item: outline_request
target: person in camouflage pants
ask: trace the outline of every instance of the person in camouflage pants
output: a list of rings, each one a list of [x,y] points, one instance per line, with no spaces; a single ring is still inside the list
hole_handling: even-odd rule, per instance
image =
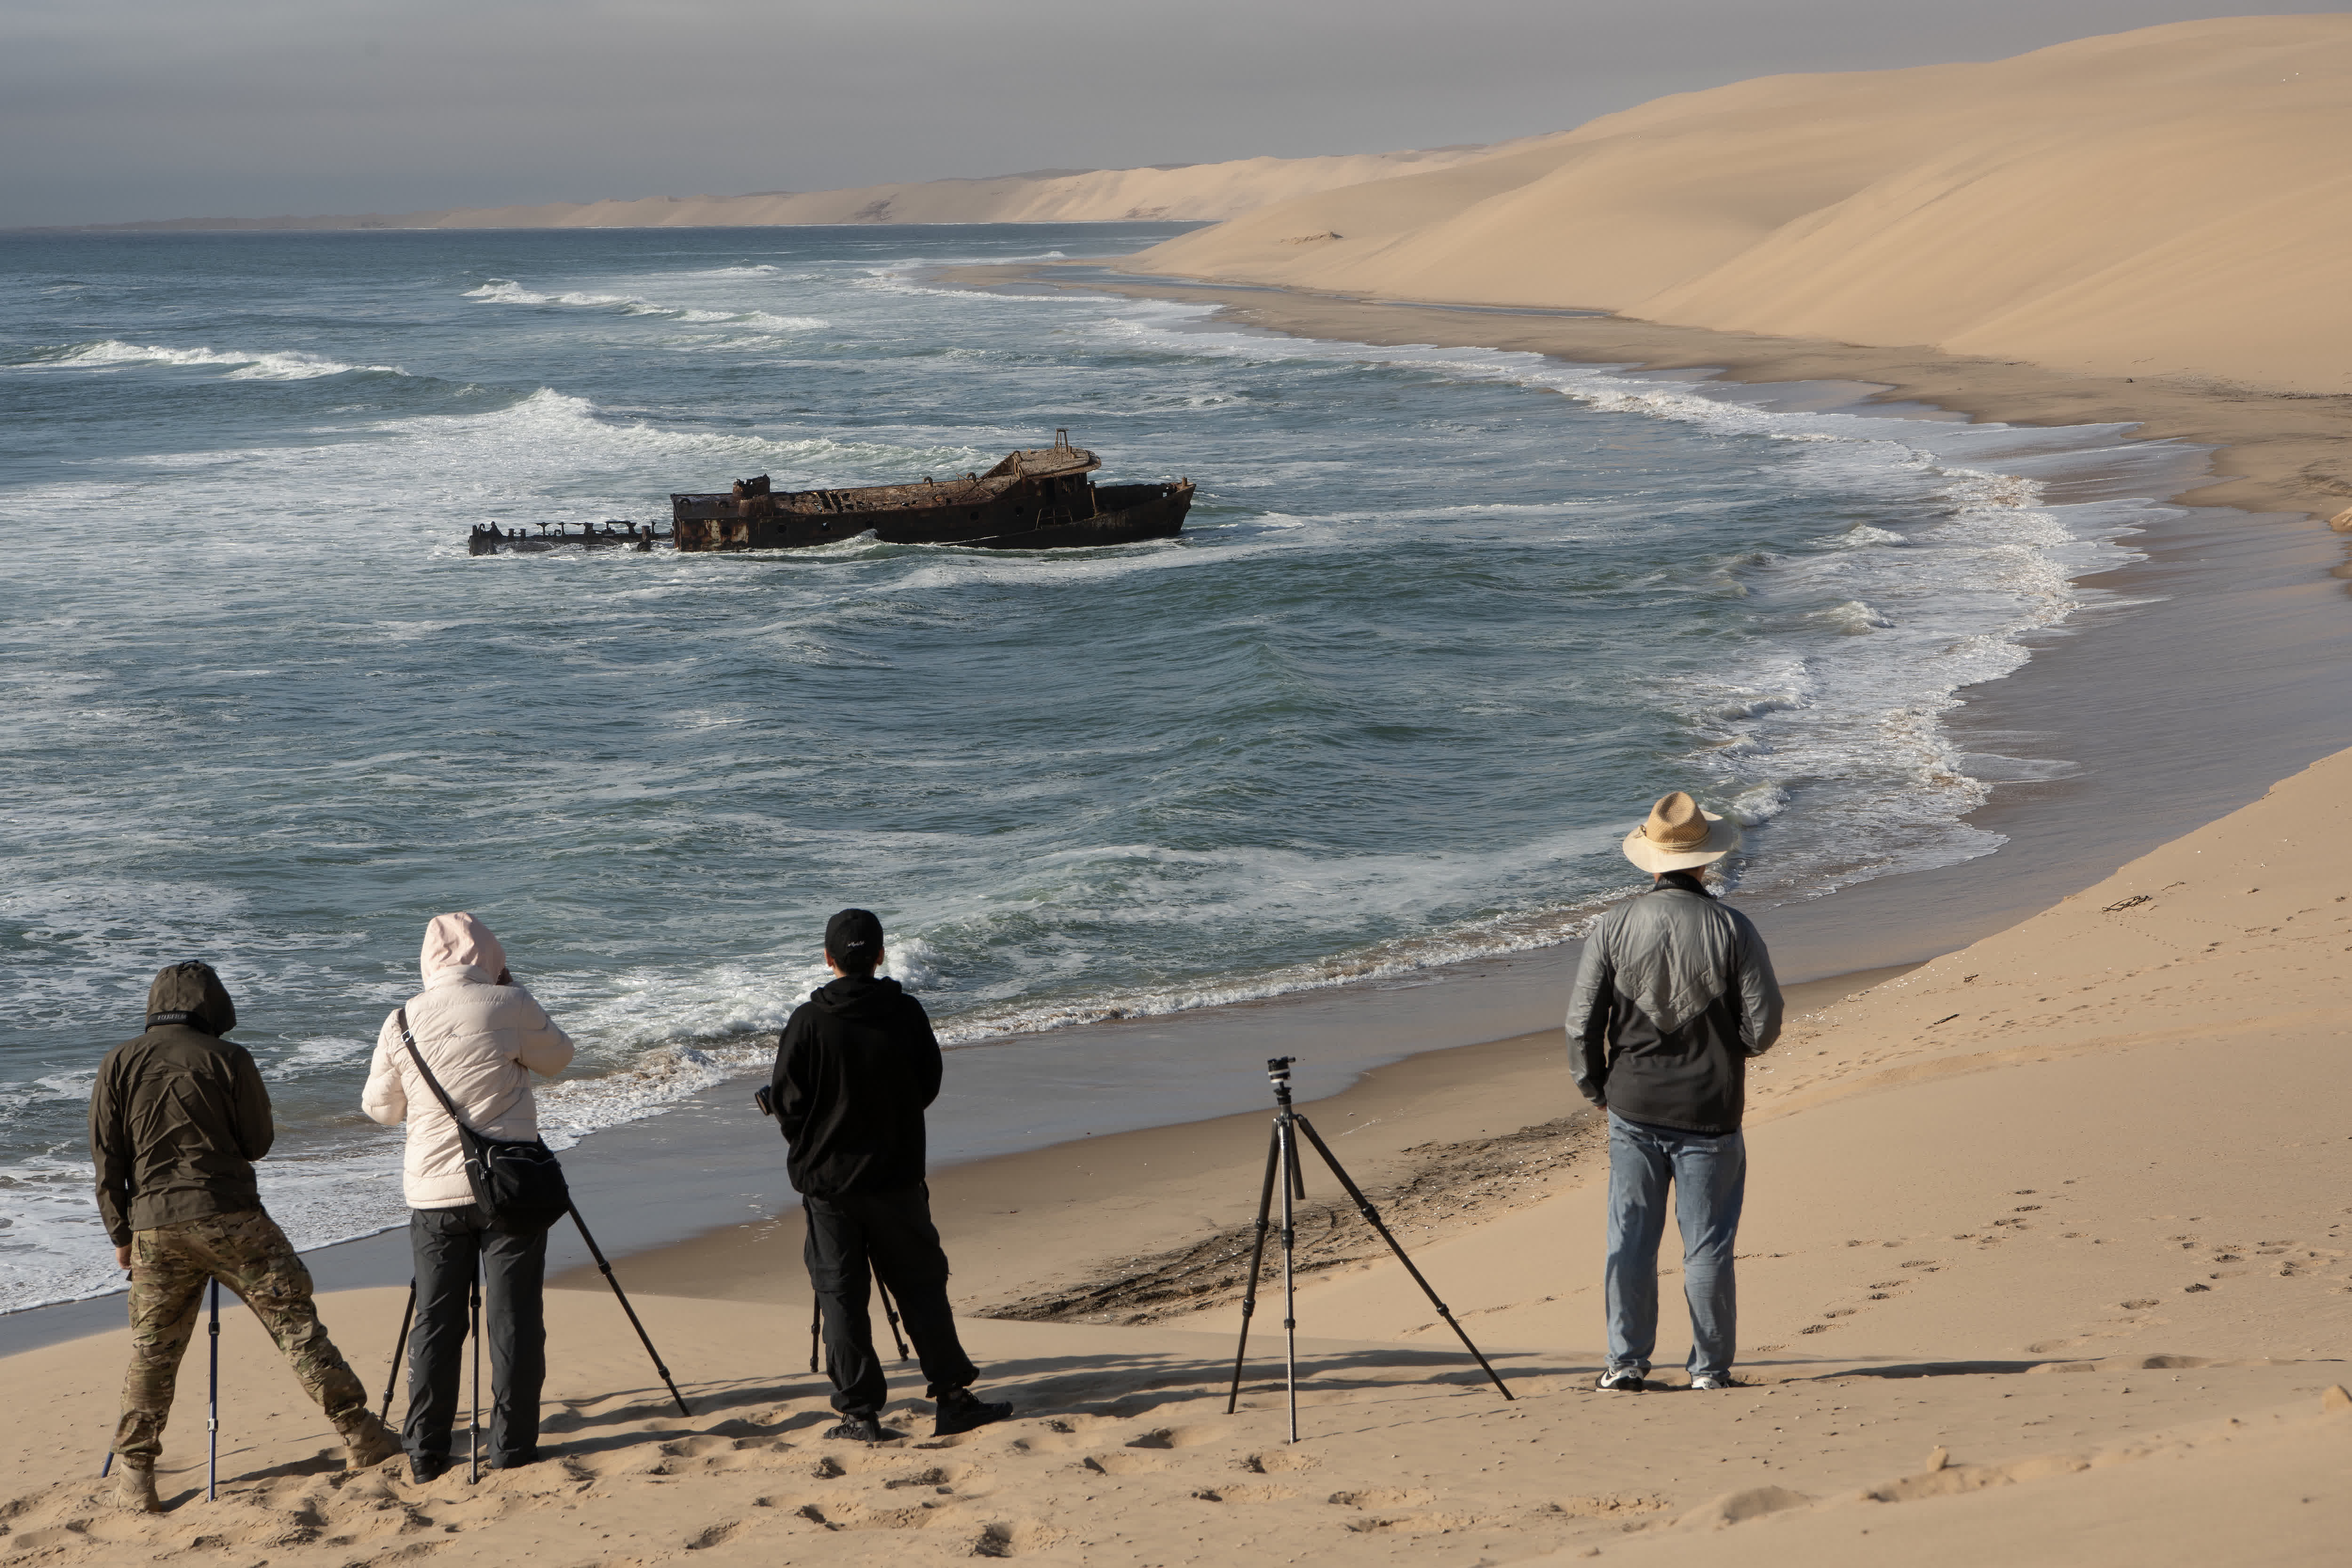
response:
[[[267,1212],[257,1208],[200,1218],[135,1232],[131,1247],[131,1351],[113,1451],[134,1468],[152,1468],[173,1400],[178,1367],[197,1321],[205,1282],[215,1277],[242,1299],[267,1328],[307,1392],[340,1431],[368,1413],[368,1396],[320,1324],[313,1301],[310,1273]]]
[[[246,1301],[344,1439],[348,1464],[363,1469],[399,1452],[318,1318],[309,1271],[261,1206],[253,1162],[266,1156],[275,1138],[268,1096],[250,1053],[224,1038],[236,1024],[234,1003],[211,966],[193,961],[165,967],[150,988],[144,1033],[108,1051],[92,1089],[89,1124],[98,1206],[119,1266],[131,1270],[131,1355],[113,1451],[119,1459],[116,1500],[137,1512],[162,1510],[153,1476],[183,1357],[208,1281],[216,1279]]]

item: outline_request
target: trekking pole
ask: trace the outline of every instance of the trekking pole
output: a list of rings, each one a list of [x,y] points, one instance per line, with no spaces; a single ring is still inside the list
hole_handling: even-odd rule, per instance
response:
[[[481,1315],[480,1268],[478,1255],[470,1288],[470,1335],[472,1342],[472,1370],[469,1408],[469,1484],[478,1483],[480,1453],[479,1406]]]
[[[389,1413],[415,1313],[416,1295],[416,1284],[414,1277],[410,1285],[402,1322],[383,1394],[380,1419],[388,1424]]]
[[[206,1500],[215,1500],[216,1494],[219,1376],[220,1287],[217,1277],[209,1281],[209,1374],[207,1427],[207,1463]]]
[[[877,1292],[883,1307],[899,1360],[903,1363],[909,1358],[909,1348],[900,1331],[900,1315],[891,1296],[877,1272],[875,1276]]]
[[[594,1240],[574,1205],[568,1211],[588,1249],[631,1323],[658,1374],[683,1416],[690,1416],[692,1413],[622,1289],[610,1264]]]
[[[809,1369],[812,1375],[818,1374],[819,1369],[822,1327],[822,1303],[813,1303],[811,1332],[811,1351]]]

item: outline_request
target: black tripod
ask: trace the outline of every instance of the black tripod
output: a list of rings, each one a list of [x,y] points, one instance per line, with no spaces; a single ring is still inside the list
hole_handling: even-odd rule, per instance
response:
[[[1295,1058],[1279,1057],[1266,1063],[1276,1103],[1242,1311],[1242,1325],[1227,1411],[1233,1415],[1237,1406],[1277,1176],[1281,1177],[1282,1207],[1280,1235],[1285,1303],[1286,1365],[1290,1443],[1297,1442],[1297,1423],[1293,1201],[1306,1197],[1297,1137],[1303,1133],[1366,1221],[1372,1227],[1507,1400],[1515,1397],[1417,1268],[1308,1120],[1293,1107],[1289,1074]]]
[[[692,1415],[690,1410],[619,1284],[613,1269],[573,1206],[566,1210],[683,1416]],[[416,1300],[416,1284],[413,1279],[383,1399],[382,1418],[388,1423],[390,1409],[414,1320]],[[478,1423],[480,1335],[479,1311],[480,1298],[478,1260],[477,1275],[470,1292],[470,1334],[474,1342],[474,1406]],[[473,1437],[474,1450],[478,1453],[478,1430]]]

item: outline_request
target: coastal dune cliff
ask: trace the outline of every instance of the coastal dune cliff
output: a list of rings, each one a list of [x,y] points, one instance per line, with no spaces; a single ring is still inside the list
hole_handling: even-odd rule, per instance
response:
[[[1654,101],[1475,160],[1278,203],[1128,257],[1125,269],[1402,299],[1601,309],[1669,324],[2022,360],[2082,373],[2213,378],[2305,393],[2351,392],[2352,161],[2343,129],[2352,110],[2352,16],[2226,17],[2082,40],[1991,63],[1761,78]]]

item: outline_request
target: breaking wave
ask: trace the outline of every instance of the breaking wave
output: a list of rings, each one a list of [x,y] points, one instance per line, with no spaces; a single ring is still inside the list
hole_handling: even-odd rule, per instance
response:
[[[110,339],[74,346],[27,362],[23,368],[121,369],[144,366],[227,368],[229,380],[302,381],[363,372],[403,375],[409,373],[395,365],[349,363],[306,352],[289,350],[247,351],[205,348],[182,349],[133,343]]]

